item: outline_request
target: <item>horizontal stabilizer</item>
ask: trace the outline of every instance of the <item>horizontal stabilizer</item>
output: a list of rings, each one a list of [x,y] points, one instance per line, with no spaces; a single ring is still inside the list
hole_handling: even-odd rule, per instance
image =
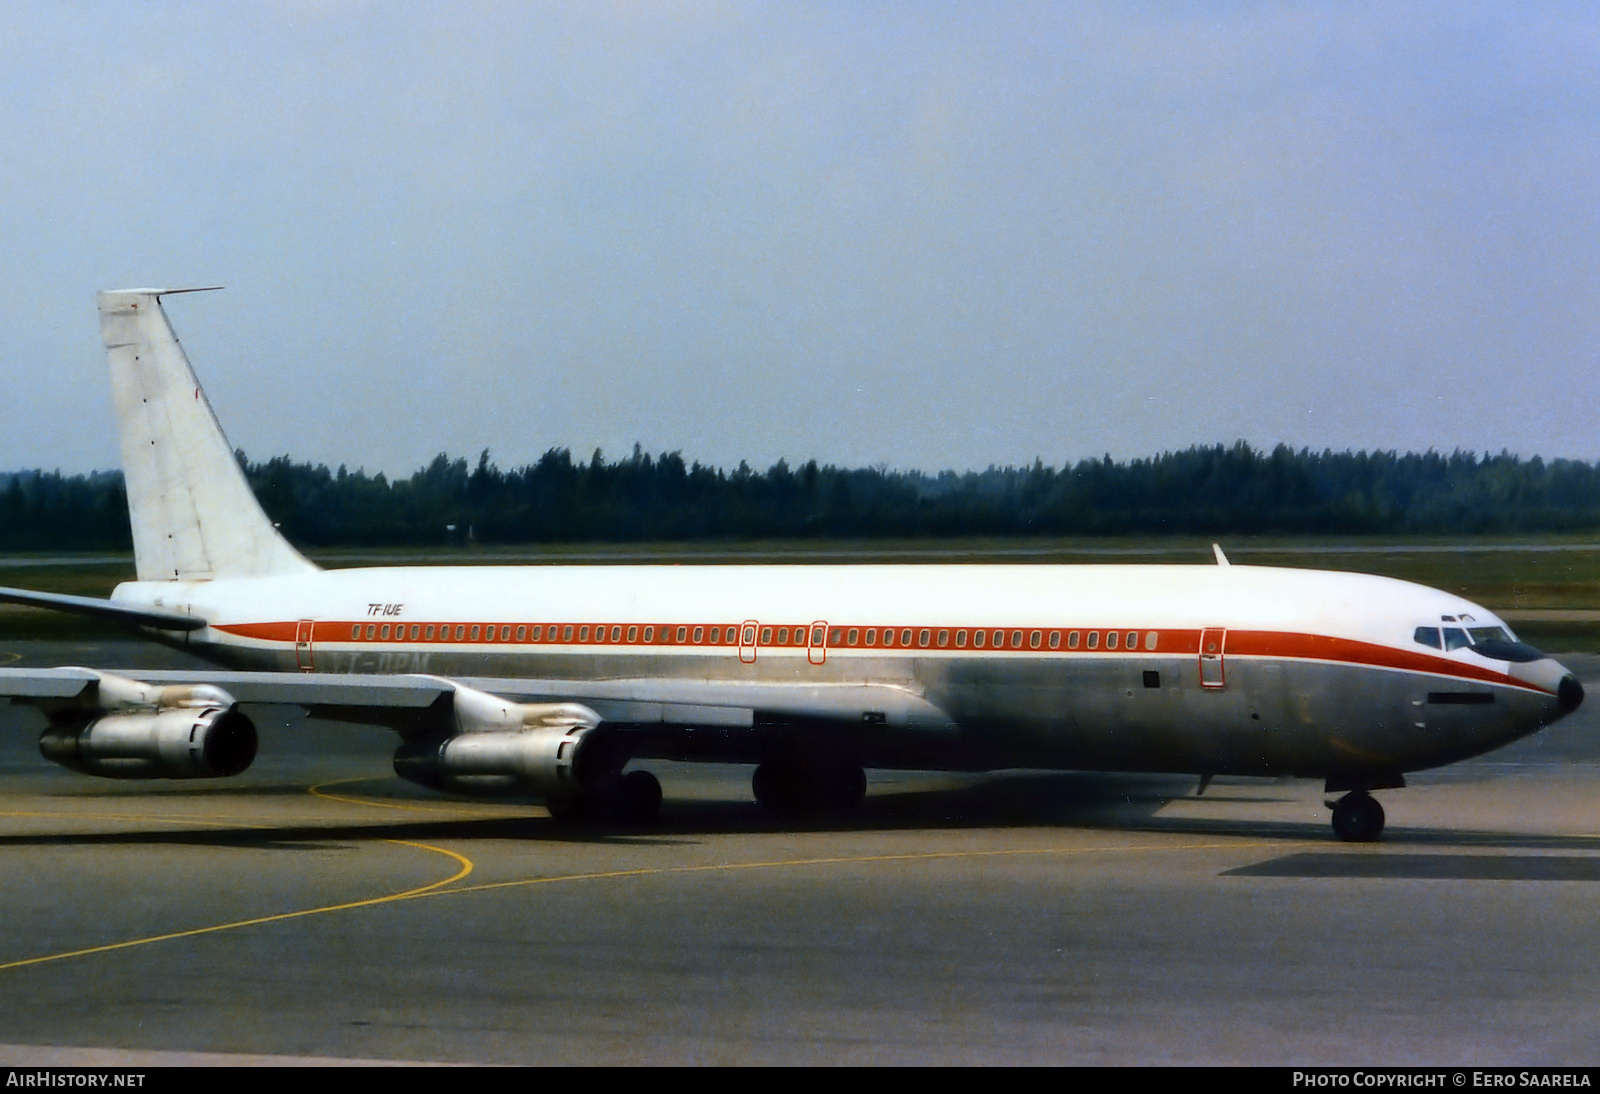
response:
[[[201,629],[207,626],[207,621],[203,619],[126,606],[108,600],[70,595],[0,587],[0,602],[14,603],[105,619],[126,625],[187,632]]]

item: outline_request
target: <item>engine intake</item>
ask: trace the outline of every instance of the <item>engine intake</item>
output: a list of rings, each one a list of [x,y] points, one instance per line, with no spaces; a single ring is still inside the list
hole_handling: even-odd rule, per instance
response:
[[[257,735],[253,723],[239,711],[233,697],[216,685],[152,685],[110,673],[96,672],[94,688],[87,696],[59,706],[40,704],[52,725],[40,735],[40,752],[49,760],[80,773],[113,778],[209,778],[235,776],[249,767],[257,753]]]

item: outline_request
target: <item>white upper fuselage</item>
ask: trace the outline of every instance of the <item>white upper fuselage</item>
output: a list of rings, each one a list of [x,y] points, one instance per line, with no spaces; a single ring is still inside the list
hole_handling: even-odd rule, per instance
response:
[[[449,675],[586,679],[651,676],[734,683],[894,683],[917,686],[957,724],[1035,749],[1039,763],[1080,760],[1099,766],[1307,773],[1338,765],[1412,769],[1482,750],[1553,721],[1563,667],[1547,658],[1508,664],[1466,647],[1448,651],[1418,644],[1415,630],[1467,618],[1474,627],[1501,626],[1494,614],[1451,593],[1368,575],[1237,566],[815,566],[584,566],[349,569],[203,582],[135,582],[118,587],[116,601],[206,618],[189,643],[239,666],[343,672],[427,672]],[[1217,742],[1242,725],[1259,736],[1241,745]]]

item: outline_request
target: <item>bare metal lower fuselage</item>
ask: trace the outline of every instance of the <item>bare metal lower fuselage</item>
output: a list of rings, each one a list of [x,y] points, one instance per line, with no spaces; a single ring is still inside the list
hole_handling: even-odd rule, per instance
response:
[[[1196,656],[1130,652],[1015,659],[914,651],[829,657],[823,664],[810,663],[803,650],[763,650],[749,663],[726,651],[709,655],[551,652],[512,648],[424,650],[382,647],[357,651],[316,648],[315,670],[330,673],[428,674],[458,679],[615,680],[663,678],[748,685],[893,685],[916,693],[949,715],[949,725],[892,726],[875,722],[867,710],[859,720],[759,718],[748,728],[689,726],[635,727],[637,754],[756,762],[780,750],[823,749],[869,766],[968,769],[1014,767],[1314,777],[1362,785],[1486,752],[1552,723],[1566,712],[1553,687],[1567,671],[1554,661],[1524,667],[1524,674],[1549,678],[1551,690],[1461,680],[1436,674],[1287,658],[1231,657],[1223,686],[1203,686]],[[233,667],[292,672],[304,667],[293,650],[190,641],[184,648]]]

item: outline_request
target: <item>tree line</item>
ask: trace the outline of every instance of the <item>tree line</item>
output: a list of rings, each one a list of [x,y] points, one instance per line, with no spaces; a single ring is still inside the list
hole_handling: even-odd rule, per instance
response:
[[[685,462],[681,454],[633,452],[623,459],[575,461],[567,449],[552,449],[536,462],[506,471],[482,453],[476,463],[443,455],[404,479],[296,462],[286,455],[255,463],[239,452],[240,463],[263,506],[292,542],[311,547],[785,538],[844,538],[1062,535],[1307,533],[1321,535],[1586,531],[1600,528],[1600,466],[1581,461],[1470,453],[1316,452],[1280,446],[1266,452],[1242,443],[1197,447],[1134,460],[1090,459],[1055,467],[1044,464],[937,473],[780,462],[760,473],[743,463],[731,471]],[[114,471],[67,477],[58,472],[24,471],[0,474],[0,550],[126,549],[131,545],[122,476]]]

